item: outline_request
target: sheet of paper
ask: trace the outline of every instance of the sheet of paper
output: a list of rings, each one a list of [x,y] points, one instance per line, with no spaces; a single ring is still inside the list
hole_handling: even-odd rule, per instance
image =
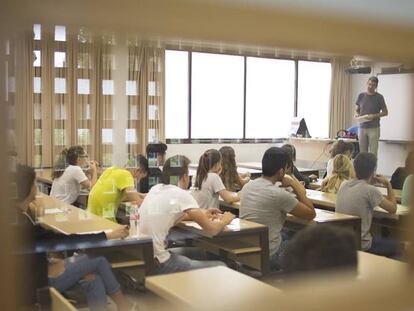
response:
[[[60,209],[56,208],[47,208],[46,210],[45,208],[45,213],[46,215],[51,214],[55,214],[62,213],[64,212]]]

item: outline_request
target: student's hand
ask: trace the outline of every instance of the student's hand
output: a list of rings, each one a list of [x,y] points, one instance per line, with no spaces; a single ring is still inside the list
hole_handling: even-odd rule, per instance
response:
[[[221,211],[219,209],[215,208],[208,208],[206,212],[207,212],[208,217],[211,218],[216,219],[218,215],[222,214],[221,213]]]
[[[308,176],[311,180],[317,180],[318,178],[319,177],[314,174],[312,174]]]
[[[294,179],[289,175],[285,174],[281,181],[282,187],[288,187],[292,186],[293,182],[294,184]]]
[[[122,239],[128,236],[129,234],[129,230],[127,226],[119,226],[119,227],[111,231],[112,232],[105,233],[107,237],[107,239]]]
[[[373,182],[375,183],[379,183],[385,186],[386,186],[390,183],[388,179],[385,177],[381,175],[376,175],[375,177],[374,175]]]
[[[221,216],[221,221],[225,223],[226,224],[230,224],[231,222],[235,217],[235,215],[229,212],[224,212]]]
[[[89,167],[91,168],[89,168],[91,172],[96,172],[98,164],[96,161],[89,161]]]

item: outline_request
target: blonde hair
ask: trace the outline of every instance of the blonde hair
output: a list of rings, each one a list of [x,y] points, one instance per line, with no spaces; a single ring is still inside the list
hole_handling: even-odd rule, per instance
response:
[[[337,193],[343,181],[347,180],[351,178],[355,177],[353,165],[351,160],[346,156],[342,154],[339,154],[334,157],[333,162],[333,172],[332,176],[323,180],[321,188],[321,191],[333,193]]]

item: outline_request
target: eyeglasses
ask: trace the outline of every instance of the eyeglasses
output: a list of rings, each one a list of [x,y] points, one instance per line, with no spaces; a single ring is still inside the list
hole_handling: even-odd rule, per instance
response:
[[[86,153],[85,155],[81,155],[78,157],[83,158],[88,158],[88,156]]]

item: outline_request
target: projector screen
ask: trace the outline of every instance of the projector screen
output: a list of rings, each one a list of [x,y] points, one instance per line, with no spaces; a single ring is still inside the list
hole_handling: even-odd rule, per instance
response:
[[[413,141],[413,134],[414,108],[414,74],[410,74],[396,74],[378,75],[379,83],[377,92],[383,95],[389,112],[388,116],[381,118],[381,133],[380,140],[403,141]]]

